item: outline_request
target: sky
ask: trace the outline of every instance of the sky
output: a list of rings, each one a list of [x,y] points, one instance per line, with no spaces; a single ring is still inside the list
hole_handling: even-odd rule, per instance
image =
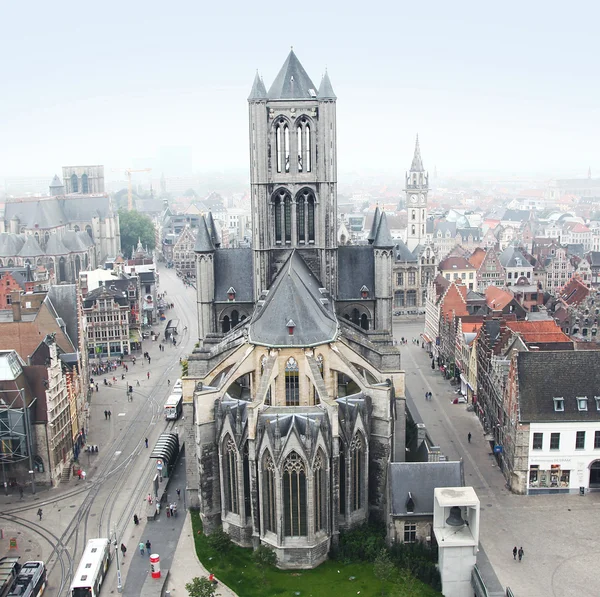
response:
[[[338,168],[340,175],[365,173],[402,174],[411,164],[415,135],[419,134],[425,167],[440,174],[488,173],[579,176],[600,175],[600,79],[598,75],[600,2],[505,1],[501,2],[393,1],[247,2],[112,1],[84,2],[33,0],[29,2],[0,1],[0,82],[0,176],[49,176],[59,172],[62,165],[104,164],[107,177],[123,178],[111,170],[142,166],[146,157],[153,165],[173,147],[178,156],[189,149],[194,173],[248,171],[248,97],[257,68],[268,89],[292,47],[316,86],[326,68],[337,96]]]

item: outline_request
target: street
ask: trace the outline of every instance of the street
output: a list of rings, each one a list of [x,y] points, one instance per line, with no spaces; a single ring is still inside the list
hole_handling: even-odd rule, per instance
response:
[[[600,504],[600,493],[590,493],[583,496],[568,494],[525,496],[512,495],[506,487],[504,476],[496,465],[476,414],[466,411],[466,404],[452,404],[456,388],[445,381],[437,370],[432,370],[428,354],[418,345],[412,344],[411,339],[419,337],[424,328],[424,319],[397,319],[394,324],[394,335],[398,340],[402,337],[408,338],[408,344],[401,347],[403,369],[406,373],[407,404],[413,402],[433,441],[450,460],[464,459],[465,484],[474,487],[481,502],[481,518],[480,541],[503,587],[510,586],[516,597],[592,597],[598,595],[594,570],[600,551],[592,529],[597,527]],[[512,551],[514,546],[523,547],[525,555],[522,562],[513,560]],[[424,397],[427,390],[433,393],[433,399],[426,402]],[[467,440],[468,433],[472,434],[471,444]]]
[[[164,513],[146,529],[145,504],[144,499],[150,491],[150,482],[156,471],[155,464],[148,457],[156,440],[166,427],[162,410],[169,392],[167,378],[173,383],[181,374],[179,359],[188,356],[197,340],[197,328],[195,290],[185,286],[172,269],[160,268],[159,292],[167,292],[168,298],[176,307],[168,313],[168,318],[179,318],[181,327],[176,347],[165,343],[165,351],[158,350],[159,341],[144,340],[142,352],[149,351],[151,365],[138,353],[136,366],[129,363],[129,371],[121,381],[122,367],[116,371],[117,382],[110,387],[103,384],[103,374],[97,377],[99,391],[92,394],[87,442],[99,446],[99,452],[92,454],[84,452],[80,455],[80,466],[86,473],[85,481],[74,476],[54,489],[38,488],[36,495],[27,490],[21,502],[18,493],[0,497],[4,538],[0,540],[0,549],[8,554],[8,537],[18,536],[18,548],[15,555],[21,555],[21,561],[36,559],[45,560],[48,571],[48,586],[45,593],[53,597],[68,594],[68,587],[88,539],[116,535],[117,543],[127,545],[127,555],[121,566],[125,595],[140,595],[143,580],[147,574],[147,562],[132,563],[141,537],[152,540],[153,550],[161,554],[164,568],[168,567],[185,518],[183,502],[180,507],[182,515],[174,519],[167,530]],[[116,567],[112,564],[100,594],[107,595],[116,591]],[[175,473],[174,483],[185,489],[185,469],[183,456]],[[153,328],[162,340],[165,322],[160,322]],[[133,386],[133,400],[129,402],[126,393],[127,384]],[[136,527],[133,522],[133,514],[140,516],[140,525]],[[43,520],[38,520],[37,511],[43,509]],[[106,420],[104,410],[111,410],[112,416]],[[132,569],[132,582],[126,578]],[[144,447],[148,437],[149,448]]]

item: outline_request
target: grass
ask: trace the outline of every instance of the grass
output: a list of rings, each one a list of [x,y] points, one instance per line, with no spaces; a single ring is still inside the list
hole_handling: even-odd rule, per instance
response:
[[[192,512],[192,522],[197,555],[204,566],[241,597],[263,597],[282,596],[319,597],[325,595],[329,597],[346,597],[359,594],[363,597],[379,597],[383,587],[386,595],[394,595],[410,597],[437,597],[441,596],[435,590],[415,579],[400,581],[396,584],[382,583],[374,576],[372,564],[362,562],[347,564],[328,560],[317,568],[312,570],[284,571],[276,569],[267,570],[264,580],[252,561],[252,550],[234,546],[224,557],[209,547],[206,535],[202,534],[202,526],[198,512]]]

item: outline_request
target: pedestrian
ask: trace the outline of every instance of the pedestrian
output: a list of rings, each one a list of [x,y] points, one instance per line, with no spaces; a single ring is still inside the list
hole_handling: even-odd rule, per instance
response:
[[[151,358],[152,357],[148,356],[148,363],[151,364]]]
[[[468,442],[470,445],[472,436],[471,432],[469,432],[467,438],[468,436]]]
[[[145,447],[148,448],[148,438],[145,438]]]
[[[19,486],[19,489],[20,499],[24,499],[23,498],[24,491],[22,486]]]
[[[108,417],[110,421],[111,415],[112,414],[110,410],[108,410]]]
[[[167,380],[167,385],[170,386],[170,379]]]
[[[97,382],[95,385],[96,389],[96,393],[97,392],[99,391],[99,387]]]
[[[149,556],[151,552],[151,543],[149,539],[147,539],[146,544],[145,543],[148,553]]]
[[[40,522],[42,519],[42,510],[40,507],[37,512],[37,514],[39,518]]]
[[[139,548],[141,556],[145,555],[144,554],[144,552],[145,546],[143,542],[140,542],[139,544]]]
[[[180,499],[181,492],[180,488],[177,488],[176,492],[177,492],[178,499]]]
[[[513,557],[515,561],[516,561],[518,550],[517,546],[514,546],[513,551]]]
[[[428,400],[429,394],[427,391],[425,394],[425,399]]]
[[[520,547],[518,551],[518,557],[519,561],[521,561],[524,555],[524,551],[522,547]]]
[[[139,380],[136,380],[136,387],[140,387],[140,383]]]
[[[139,519],[136,513],[133,517],[134,523],[136,526],[139,525]]]
[[[108,418],[108,411],[106,410],[104,411],[105,419],[106,421]]]
[[[150,373],[148,370],[147,375],[147,376],[148,381],[150,377]]]
[[[122,542],[120,548],[122,552],[123,558],[125,557],[127,549],[125,545]]]

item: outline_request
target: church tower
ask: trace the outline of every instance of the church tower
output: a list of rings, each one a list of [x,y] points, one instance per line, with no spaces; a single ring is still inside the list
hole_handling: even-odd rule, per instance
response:
[[[251,197],[253,228],[254,297],[256,301],[262,292],[270,287],[274,277],[293,249],[298,251],[320,282],[335,298],[337,291],[337,159],[336,136],[336,97],[326,72],[319,88],[315,86],[292,50],[268,92],[257,73],[249,98]]]
[[[406,201],[408,213],[407,234],[407,246],[410,251],[414,251],[417,246],[425,242],[426,234],[427,206],[427,196],[429,188],[429,177],[428,173],[424,171],[420,150],[419,140],[417,135],[414,155],[410,170],[406,175]]]

